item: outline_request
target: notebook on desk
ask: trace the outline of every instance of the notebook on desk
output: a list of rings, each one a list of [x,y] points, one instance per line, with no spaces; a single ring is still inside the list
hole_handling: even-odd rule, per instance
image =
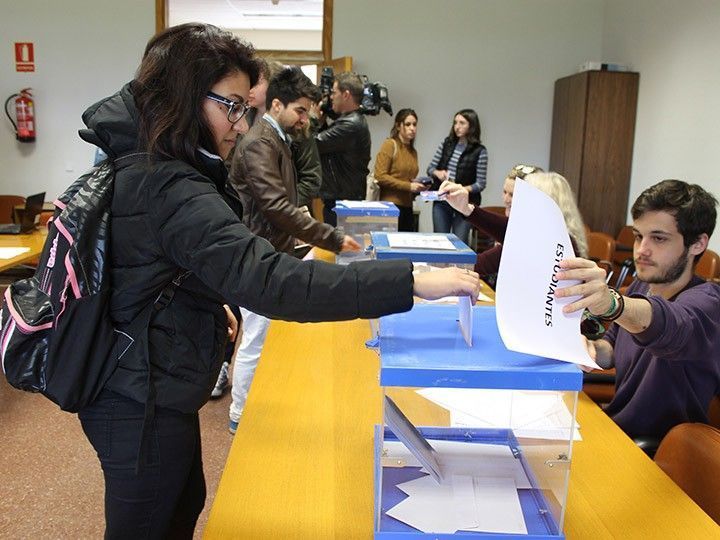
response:
[[[43,208],[45,197],[45,192],[33,195],[27,197],[24,209],[20,223],[8,224],[0,224],[0,234],[20,234],[32,232],[35,228],[38,220]]]

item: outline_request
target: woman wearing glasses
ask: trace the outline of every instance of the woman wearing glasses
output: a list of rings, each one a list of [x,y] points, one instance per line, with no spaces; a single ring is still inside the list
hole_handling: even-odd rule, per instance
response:
[[[82,427],[97,453],[105,476],[106,538],[191,538],[205,495],[197,411],[208,399],[219,372],[228,333],[234,333],[238,323],[224,310],[224,303],[238,304],[271,317],[302,321],[368,318],[410,309],[414,294],[429,298],[453,294],[478,295],[478,276],[457,271],[425,273],[414,278],[409,261],[355,263],[345,267],[316,262],[305,262],[274,251],[268,242],[251,234],[240,222],[242,210],[237,194],[228,185],[224,160],[233,148],[238,133],[248,130],[244,119],[249,91],[259,77],[253,49],[231,34],[212,26],[193,23],[172,27],[150,39],[134,81],[85,111],[82,138],[101,147],[110,158],[145,151],[148,155],[117,172],[114,184],[110,245],[112,290],[109,312],[119,333],[183,270],[191,273],[175,288],[173,298],[165,308],[152,313],[147,331],[132,338],[148,346],[131,346],[120,354],[116,366],[96,400],[79,412]]]
[[[452,127],[448,136],[439,146],[427,170],[427,174],[435,179],[434,190],[443,182],[448,181],[456,183],[468,192],[471,203],[479,205],[481,201],[481,192],[485,189],[488,157],[486,148],[481,144],[481,129],[477,113],[471,109],[462,109],[455,114]],[[452,232],[467,244],[470,226],[463,216],[444,201],[435,201],[433,205],[433,223],[435,232]]]
[[[515,183],[517,179],[524,180],[546,193],[557,203],[563,213],[576,254],[580,257],[587,257],[587,244],[584,224],[579,212],[572,189],[565,178],[554,172],[544,173],[540,167],[518,164],[508,173],[503,186],[503,200],[505,207],[505,216],[485,210],[469,202],[467,191],[456,184],[445,182],[440,186],[440,192],[444,194],[449,205],[464,216],[468,223],[495,240],[497,245],[477,255],[475,270],[482,278],[493,284],[498,271],[504,238],[511,209]]]

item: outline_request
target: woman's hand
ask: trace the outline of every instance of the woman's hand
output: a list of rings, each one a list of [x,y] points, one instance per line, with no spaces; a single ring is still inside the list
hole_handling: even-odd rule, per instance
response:
[[[441,182],[447,181],[449,179],[449,175],[447,170],[436,170],[431,174]]]
[[[341,252],[345,252],[352,251],[354,252],[361,251],[362,247],[354,238],[348,235],[345,235],[343,241],[341,248]]]
[[[470,296],[473,305],[478,297],[480,289],[479,274],[468,270],[455,267],[449,267],[440,270],[415,274],[413,290],[415,295],[421,298],[429,300],[433,300],[447,296]]]
[[[237,336],[238,332],[238,323],[237,319],[232,311],[229,306],[225,304],[223,306],[225,310],[227,317],[228,333],[228,337],[229,341],[234,342]]]
[[[449,181],[445,181],[441,185],[438,191],[438,196],[444,196],[444,200],[453,208],[467,217],[472,213],[474,206],[469,204],[469,191],[463,186]]]
[[[419,182],[414,181],[410,181],[410,191],[414,193],[416,193],[427,190],[428,188],[429,187]]]

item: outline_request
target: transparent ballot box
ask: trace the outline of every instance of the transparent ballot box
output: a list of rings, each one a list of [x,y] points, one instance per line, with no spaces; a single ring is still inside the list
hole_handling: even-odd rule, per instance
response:
[[[567,497],[578,394],[582,384],[582,374],[577,365],[506,350],[497,330],[494,307],[473,307],[472,346],[467,345],[458,328],[458,306],[418,304],[411,311],[382,318],[379,340],[380,383],[383,388],[384,425],[375,427],[375,539],[404,539],[415,536],[439,539],[470,535],[482,538],[565,538],[562,531]]]
[[[382,201],[357,201],[337,200],[334,210],[337,216],[337,227],[345,232],[344,234],[352,236],[364,249],[359,252],[345,252],[337,254],[336,259],[337,264],[345,264],[357,260],[369,259],[373,256],[370,251],[371,241],[370,232],[377,231],[394,232],[398,230],[398,222],[399,210],[395,204]]]
[[[415,265],[416,269],[422,270],[425,265],[436,267],[456,266],[473,270],[478,255],[454,234],[450,233],[419,233],[403,232],[399,233],[373,232],[371,236],[375,256],[377,260],[398,259],[410,259]]]

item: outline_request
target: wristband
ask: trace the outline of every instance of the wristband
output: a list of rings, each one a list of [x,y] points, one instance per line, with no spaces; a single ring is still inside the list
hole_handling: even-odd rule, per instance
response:
[[[621,316],[624,311],[625,304],[623,296],[614,288],[608,288],[611,295],[612,305],[608,311],[599,316],[600,319],[605,322],[612,322]]]

